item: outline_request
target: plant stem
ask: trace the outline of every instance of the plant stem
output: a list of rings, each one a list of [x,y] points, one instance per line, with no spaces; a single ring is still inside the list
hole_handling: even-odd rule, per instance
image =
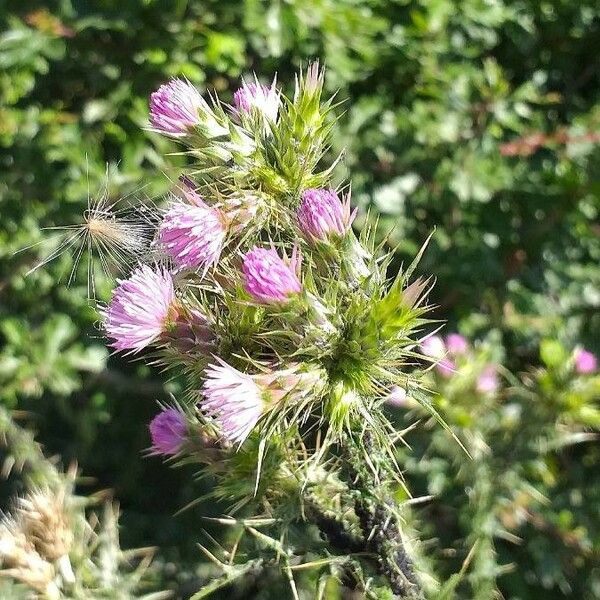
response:
[[[341,521],[327,517],[322,514],[313,519],[332,544],[356,552],[371,554],[376,560],[376,570],[387,579],[391,590],[397,597],[416,600],[423,599],[424,595],[409,555],[404,544],[399,516],[395,508],[395,504],[385,485],[377,482],[373,472],[363,459],[365,451],[372,458],[377,455],[370,435],[363,435],[361,441],[363,447],[349,446],[345,449],[342,474],[354,499],[354,511],[358,519],[363,536],[350,534]]]
[[[401,598],[420,599],[424,597],[415,575],[412,563],[405,549],[398,520],[389,502],[380,501],[369,491],[372,487],[366,489],[360,485],[355,489],[358,493],[355,503],[355,511],[360,521],[361,527],[366,539],[366,550],[374,552],[378,557],[379,570],[389,581],[392,592]]]

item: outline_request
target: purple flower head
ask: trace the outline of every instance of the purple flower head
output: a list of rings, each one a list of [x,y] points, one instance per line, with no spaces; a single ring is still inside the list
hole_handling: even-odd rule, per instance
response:
[[[579,374],[590,374],[595,372],[597,368],[597,359],[595,355],[591,352],[587,350],[583,349],[577,349],[574,354],[575,371]]]
[[[440,336],[435,335],[431,335],[421,341],[420,345],[420,349],[422,353],[426,356],[430,358],[441,359],[445,356],[446,350],[444,342]]]
[[[313,189],[306,189],[302,194],[301,202],[297,214],[299,226],[304,235],[310,239],[324,240],[330,237],[343,237],[349,229],[355,215],[350,210],[349,196],[343,204],[334,189]]]
[[[152,343],[164,332],[170,321],[176,317],[174,284],[171,275],[163,268],[154,269],[145,265],[136,269],[128,279],[119,280],[108,306],[102,312],[106,334],[113,340],[109,345],[120,351],[126,350],[138,352]]]
[[[469,346],[468,342],[465,337],[457,333],[450,333],[446,338],[446,346],[447,350],[450,354],[457,355],[463,355],[467,353]]]
[[[243,82],[242,86],[234,93],[233,98],[235,111],[239,116],[256,111],[270,121],[274,123],[277,119],[280,101],[275,79],[269,87],[258,82],[258,81],[249,83]]]
[[[499,383],[496,365],[487,365],[477,379],[476,388],[478,392],[483,394],[496,392],[499,387]]]
[[[186,80],[174,78],[168,83],[160,86],[157,91],[152,93],[150,99],[150,122],[155,131],[174,137],[180,137],[186,135],[190,129],[199,123],[199,110],[204,107],[205,103],[197,89]]]
[[[244,276],[245,290],[257,301],[265,304],[286,302],[292,296],[302,291],[302,285],[298,276],[300,261],[299,255],[295,247],[290,262],[281,259],[275,249],[268,249],[256,247],[244,255],[242,268]]]
[[[199,195],[190,189],[185,195],[193,201],[193,205],[181,202],[174,202],[164,216],[158,232],[158,242],[171,258],[179,268],[195,268],[202,267],[206,268],[218,262],[225,241],[227,230],[224,215],[220,210],[210,207],[203,202]]]
[[[187,423],[184,415],[178,410],[174,408],[166,408],[156,415],[149,424],[149,428],[152,441],[152,451],[157,454],[168,456],[176,455],[181,448],[185,440],[187,432]]]
[[[263,390],[250,375],[241,372],[219,359],[218,364],[211,364],[206,370],[206,378],[203,388],[203,398],[200,402],[200,406],[209,417],[215,420],[225,438],[233,443],[242,443],[248,436],[262,414],[264,409]]]

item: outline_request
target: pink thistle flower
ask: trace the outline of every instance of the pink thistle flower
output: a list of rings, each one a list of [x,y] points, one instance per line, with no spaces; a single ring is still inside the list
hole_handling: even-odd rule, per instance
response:
[[[446,352],[446,347],[444,342],[440,336],[435,335],[431,335],[421,341],[420,345],[420,349],[422,353],[426,356],[430,358],[441,359],[445,356]]]
[[[187,423],[184,415],[178,410],[174,408],[166,408],[156,415],[149,424],[149,428],[152,441],[152,453],[168,456],[176,455],[179,451],[185,441],[187,430]]]
[[[497,367],[494,365],[487,365],[477,379],[476,390],[480,393],[484,394],[496,392],[499,386],[499,382],[497,372]]]
[[[575,371],[579,374],[590,374],[595,372],[597,368],[597,357],[591,352],[584,349],[577,349],[574,354]]]
[[[248,436],[262,415],[289,397],[293,407],[311,397],[319,397],[327,379],[325,371],[316,367],[303,368],[297,363],[283,369],[269,369],[252,375],[241,372],[217,358],[218,364],[209,365],[206,371],[206,378],[203,388],[203,397],[199,404],[207,416],[215,420],[225,438],[232,443],[242,443]]]
[[[280,102],[279,93],[276,87],[276,80],[274,79],[270,87],[257,82],[259,81],[249,83],[243,82],[242,86],[234,93],[233,98],[235,112],[239,115],[247,114],[256,111],[263,116],[269,121],[274,122],[277,120]]]
[[[160,86],[157,91],[152,93],[150,99],[150,123],[155,130],[166,135],[174,137],[181,137],[187,134],[189,130],[200,123],[199,111],[205,107],[205,102],[196,88],[186,80],[174,78],[168,83]]]
[[[251,375],[240,372],[223,361],[219,360],[219,364],[210,365],[206,370],[206,380],[203,387],[204,396],[200,404],[205,413],[216,421],[224,437],[232,443],[242,443],[248,436],[262,415],[265,404],[263,396],[263,390]]]
[[[257,301],[263,303],[280,303],[288,301],[290,297],[302,291],[302,285],[298,275],[300,263],[300,258],[295,247],[290,261],[283,260],[274,249],[255,247],[244,256],[242,268],[244,276],[245,290]]]
[[[457,355],[464,355],[468,350],[469,344],[465,337],[457,333],[450,333],[446,338],[446,346],[447,350],[450,354]]]
[[[333,189],[313,189],[306,189],[302,194],[301,202],[297,214],[299,226],[303,234],[310,239],[325,240],[331,237],[343,237],[349,229],[356,213],[351,213],[348,195],[343,203]]]
[[[165,331],[169,324],[176,316],[174,287],[172,277],[166,270],[159,268],[155,270],[145,265],[136,269],[128,279],[118,280],[118,284],[106,309],[101,311],[104,318],[104,327],[108,336],[113,339],[110,345],[119,351],[128,350],[137,353],[152,343]]]
[[[193,204],[178,202],[173,203],[164,216],[158,231],[158,242],[171,258],[179,268],[195,268],[202,267],[206,268],[218,262],[225,240],[227,232],[226,220],[222,212],[205,204],[197,193],[192,190],[186,190],[185,195]]]

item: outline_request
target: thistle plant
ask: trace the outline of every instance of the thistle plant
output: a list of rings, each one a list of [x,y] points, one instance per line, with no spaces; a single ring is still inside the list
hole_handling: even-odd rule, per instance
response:
[[[336,104],[323,96],[324,72],[316,62],[297,76],[292,96],[286,96],[277,83],[243,82],[230,107],[214,96],[205,99],[188,81],[175,79],[150,96],[150,129],[180,142],[191,163],[155,221],[154,238],[128,275],[118,280],[108,304],[99,308],[109,345],[117,351],[135,355],[182,375],[187,389],[171,407],[164,407],[151,423],[152,451],[177,464],[200,464],[201,476],[214,478],[212,497],[226,504],[228,515],[221,521],[238,532],[226,562],[207,549],[207,555],[223,567],[224,575],[196,595],[196,599],[244,575],[249,565],[278,565],[297,599],[297,580],[303,569],[314,570],[318,590],[330,579],[374,598],[419,598],[436,590],[411,525],[410,498],[395,457],[402,436],[387,420],[385,402],[389,395],[403,389],[443,425],[420,383],[419,359],[429,358],[419,345],[426,332],[428,279],[410,280],[421,254],[391,281],[387,272],[393,254],[384,252],[367,228],[358,238],[351,227],[355,216],[348,185],[336,185],[332,177],[336,161],[324,167]]]
[[[422,341],[422,353],[438,359],[423,383],[436,392],[431,400],[466,446],[468,454],[448,442],[418,403],[408,395],[393,395],[388,402],[410,422],[421,416],[425,424],[411,439],[415,453],[401,448],[400,457],[414,481],[424,475],[426,490],[448,515],[440,529],[426,531],[441,541],[431,554],[438,554],[439,548],[451,546],[459,564],[439,571],[453,572],[463,560],[464,577],[456,586],[457,596],[485,600],[501,595],[497,581],[512,568],[500,553],[500,546],[523,547],[524,554],[540,560],[538,577],[548,586],[555,585],[568,592],[570,575],[589,555],[587,527],[567,527],[562,524],[564,511],[556,502],[559,474],[566,478],[569,474],[556,472],[557,450],[596,440],[600,414],[597,403],[600,379],[596,373],[596,356],[581,347],[570,352],[555,340],[544,340],[541,345],[541,365],[516,376],[501,365],[505,354],[492,334],[489,340],[473,342],[454,332],[444,338],[434,335]],[[550,568],[536,549],[550,543],[557,562]]]

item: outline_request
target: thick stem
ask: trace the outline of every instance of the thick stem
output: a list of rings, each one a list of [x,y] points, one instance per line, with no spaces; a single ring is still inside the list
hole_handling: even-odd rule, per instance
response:
[[[355,492],[355,512],[359,520],[366,542],[366,550],[377,554],[379,571],[389,580],[391,590],[397,597],[417,600],[425,598],[421,588],[409,555],[406,550],[402,534],[400,520],[394,508],[395,503],[386,490],[386,486],[378,483],[369,468],[365,465],[360,453],[356,455],[350,448],[346,460],[346,470],[348,486]],[[363,446],[362,453],[367,452],[372,458],[375,454],[372,439],[366,434],[362,440]]]
[[[392,592],[401,598],[420,599],[424,597],[419,585],[410,559],[405,549],[398,521],[391,508],[382,502],[365,499],[369,494],[363,489],[359,489],[359,496],[355,503],[355,511],[359,519],[367,541],[365,550],[374,552],[378,557],[379,571],[388,578]]]

